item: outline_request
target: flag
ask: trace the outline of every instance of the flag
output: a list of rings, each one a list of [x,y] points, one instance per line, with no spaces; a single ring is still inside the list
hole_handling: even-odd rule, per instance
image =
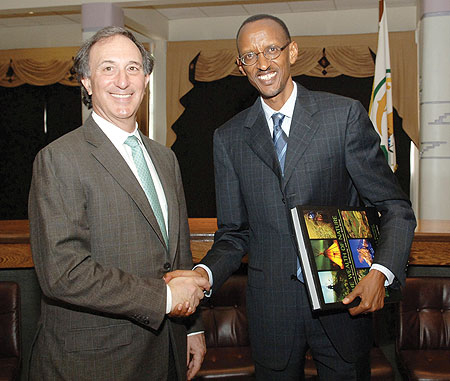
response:
[[[377,52],[375,64],[375,72],[370,104],[369,111],[369,116],[381,139],[381,147],[392,170],[395,171],[397,166],[396,161],[396,155],[394,135],[392,98],[392,85],[389,46],[386,12],[386,9],[384,0],[380,0],[380,15]]]

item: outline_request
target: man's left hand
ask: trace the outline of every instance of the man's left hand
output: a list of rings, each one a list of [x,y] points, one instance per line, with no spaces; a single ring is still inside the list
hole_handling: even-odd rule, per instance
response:
[[[361,280],[350,294],[343,299],[343,304],[349,304],[358,296],[361,300],[358,306],[349,309],[349,313],[354,316],[363,313],[374,312],[384,307],[385,288],[384,285],[386,278],[380,271],[373,269],[365,276]]]
[[[181,303],[176,306],[172,310],[168,315],[173,318],[180,318],[190,316],[193,312],[193,311],[188,301]]]
[[[187,336],[187,380],[191,380],[195,376],[199,370],[202,364],[204,357],[206,353],[206,346],[205,337],[203,333],[192,335]]]

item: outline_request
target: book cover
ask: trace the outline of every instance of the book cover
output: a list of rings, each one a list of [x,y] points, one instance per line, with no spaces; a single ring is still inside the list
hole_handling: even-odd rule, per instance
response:
[[[348,308],[359,304],[359,298],[349,305],[342,304],[342,300],[354,289],[357,284],[368,272],[373,262],[377,243],[380,235],[378,214],[375,208],[352,207],[298,206],[291,210],[301,266],[313,310],[324,310]],[[387,289],[386,293],[387,301],[399,300],[400,291]]]

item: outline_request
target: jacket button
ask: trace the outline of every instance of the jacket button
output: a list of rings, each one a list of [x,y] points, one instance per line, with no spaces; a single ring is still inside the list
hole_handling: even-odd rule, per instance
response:
[[[163,266],[166,271],[167,269],[167,271],[171,269],[171,264],[169,262],[165,262]]]

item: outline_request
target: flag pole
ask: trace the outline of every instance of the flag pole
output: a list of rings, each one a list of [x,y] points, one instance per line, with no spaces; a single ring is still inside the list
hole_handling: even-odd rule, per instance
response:
[[[381,22],[382,17],[384,9],[384,2],[383,0],[379,0],[379,22]]]

